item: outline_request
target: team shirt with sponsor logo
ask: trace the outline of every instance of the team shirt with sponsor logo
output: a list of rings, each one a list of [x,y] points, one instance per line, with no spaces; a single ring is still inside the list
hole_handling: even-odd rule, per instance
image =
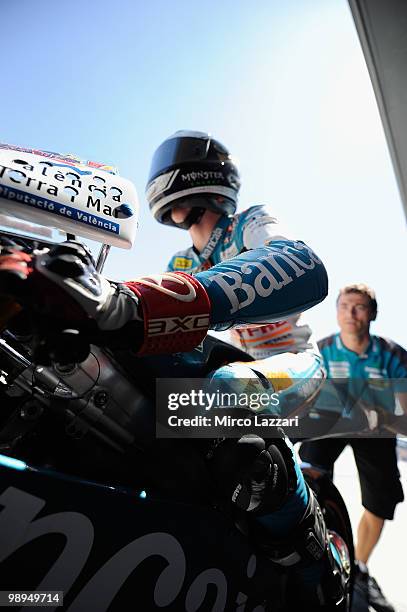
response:
[[[407,392],[407,351],[393,341],[371,334],[369,344],[364,353],[359,354],[347,348],[343,343],[339,333],[320,340],[318,344],[329,378],[339,381],[343,379],[352,379],[351,385],[354,391],[353,401],[358,395],[377,404],[389,411],[394,411],[396,405],[395,402],[394,393],[401,392]],[[351,411],[351,401],[344,412]]]

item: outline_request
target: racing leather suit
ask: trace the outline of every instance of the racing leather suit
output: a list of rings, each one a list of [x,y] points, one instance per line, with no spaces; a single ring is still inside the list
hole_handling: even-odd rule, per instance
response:
[[[180,271],[195,275],[205,286],[209,292],[214,291],[214,302],[230,313],[233,327],[240,321],[248,321],[250,317],[242,317],[242,313],[251,306],[254,310],[249,322],[265,321],[264,317],[259,317],[261,298],[274,297],[284,287],[285,293],[291,284],[299,291],[299,279],[309,273],[318,274],[320,262],[318,258],[313,257],[304,266],[304,260],[294,250],[304,253],[299,243],[289,242],[285,237],[287,233],[263,206],[253,206],[243,212],[229,217],[221,217],[216,224],[204,249],[199,254],[193,246],[174,255],[168,265],[168,272]],[[297,326],[298,314],[285,321],[252,326],[237,327],[230,339],[258,361],[245,364],[230,364],[215,372],[213,377],[221,379],[225,376],[238,378],[249,377],[248,371],[257,369],[268,375],[272,360],[266,358],[285,351],[299,352],[313,347],[309,342],[311,331],[308,326]],[[270,537],[279,538],[291,532],[294,524],[301,522],[306,505],[313,502],[309,497],[301,471],[292,453],[296,477],[297,487],[294,494],[288,498],[281,508],[271,513],[264,512],[256,521],[265,528]],[[300,569],[297,573],[304,574],[301,581],[312,592],[310,599],[317,605],[315,594],[322,581],[322,566],[314,560],[310,567]],[[281,270],[281,256],[261,258],[263,246],[276,249],[273,254],[294,255],[294,267],[290,272]],[[291,549],[290,554],[280,556],[279,564],[291,565],[287,558],[296,558]],[[308,284],[303,295],[312,300],[312,287]],[[217,323],[211,327],[224,330],[227,324]],[[337,551],[333,545],[332,555],[338,557]],[[286,443],[293,454],[291,444],[286,438]],[[283,313],[288,314],[292,312],[288,307]],[[272,315],[267,321],[276,321]],[[305,375],[298,370],[297,376]],[[229,274],[225,278],[224,270]],[[243,283],[240,278],[245,275]],[[217,283],[213,287],[211,281]],[[342,567],[339,560],[337,566]]]

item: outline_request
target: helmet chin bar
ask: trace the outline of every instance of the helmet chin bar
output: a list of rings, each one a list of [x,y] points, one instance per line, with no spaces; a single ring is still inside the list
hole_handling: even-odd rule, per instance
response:
[[[198,224],[207,209],[217,214],[229,216],[234,213],[236,206],[232,200],[219,196],[214,196],[211,194],[203,194],[198,197],[177,199],[169,203],[154,215],[156,220],[166,225],[188,230],[194,224]],[[184,221],[179,223],[174,222],[171,215],[171,210],[174,208],[187,208],[191,209]]]
[[[203,207],[194,207],[182,223],[177,224],[177,226],[183,229],[189,230],[192,225],[199,223],[203,215],[207,209]]]

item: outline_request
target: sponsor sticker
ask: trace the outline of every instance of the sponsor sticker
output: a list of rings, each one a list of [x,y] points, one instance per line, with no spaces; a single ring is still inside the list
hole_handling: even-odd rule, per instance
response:
[[[176,269],[185,270],[190,269],[193,265],[193,261],[191,258],[181,257],[180,258],[179,256],[174,258],[174,266]]]
[[[21,147],[4,143],[0,143],[0,149],[3,149],[28,153],[55,160],[67,162],[67,165],[72,166],[74,164],[86,165],[90,167],[106,171],[112,174],[118,174],[117,168],[113,166],[89,160],[85,161],[72,154],[62,154],[54,152],[40,150],[36,149]]]
[[[150,183],[146,191],[146,197],[148,202],[150,202],[159,195],[163,192],[168,190],[172,185],[175,179],[179,172],[179,169],[164,174],[157,177]]]
[[[100,228],[101,230],[118,234],[120,230],[119,224],[107,220],[94,214],[85,212],[72,207],[55,202],[43,197],[39,197],[34,194],[30,195],[20,190],[10,188],[4,185],[0,184],[0,197],[7,199],[11,201],[21,202],[29,206],[54,214],[64,217],[73,221],[78,221],[91,226]]]
[[[0,144],[0,198],[3,202],[4,212],[31,222],[47,225],[120,246],[130,247],[134,239],[137,223],[138,202],[134,186],[127,180],[110,172],[107,168],[113,168],[94,162],[83,162],[75,157]]]
[[[208,329],[209,323],[209,316],[206,314],[200,314],[196,315],[190,315],[182,317],[167,317],[154,319],[150,319],[148,323],[148,336],[172,334],[179,332],[185,332]]]

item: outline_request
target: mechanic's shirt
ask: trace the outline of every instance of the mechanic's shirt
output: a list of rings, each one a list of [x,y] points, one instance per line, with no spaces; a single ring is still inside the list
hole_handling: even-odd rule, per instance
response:
[[[254,206],[230,217],[221,217],[212,232],[208,242],[200,254],[192,247],[173,256],[168,267],[168,271],[181,271],[195,275],[207,290],[211,303],[211,328],[219,330],[248,323],[271,323],[284,320],[291,315],[302,312],[322,301],[327,295],[328,284],[326,271],[321,261],[305,243],[288,238],[285,231],[263,206]]]
[[[394,397],[395,392],[407,392],[407,351],[393,341],[371,334],[369,344],[364,353],[359,354],[347,348],[343,343],[339,333],[320,340],[318,344],[329,378],[334,379],[340,384],[341,379],[352,379],[351,387],[351,393],[353,400],[361,397],[372,404],[376,404],[389,411],[394,411],[395,406]],[[349,397],[345,411],[349,413],[351,409],[353,401]]]

